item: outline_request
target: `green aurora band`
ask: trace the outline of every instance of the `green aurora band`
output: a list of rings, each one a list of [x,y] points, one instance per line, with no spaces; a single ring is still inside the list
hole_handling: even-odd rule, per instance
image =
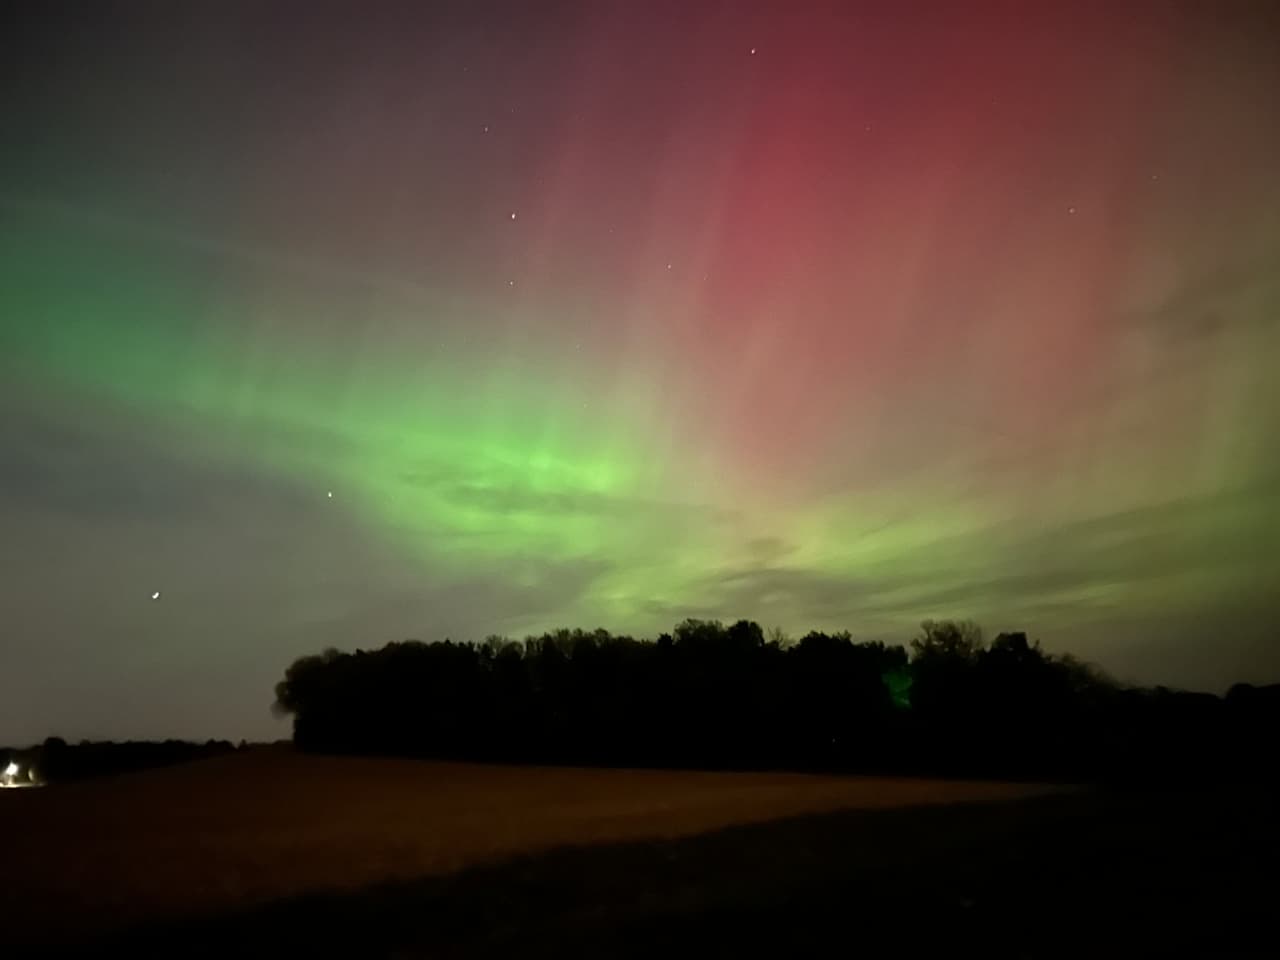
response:
[[[678,40],[621,10],[554,29],[535,17],[480,45],[350,26],[346,60],[282,23],[274,57],[237,61],[199,23],[172,49],[143,32],[62,57],[59,76],[13,65],[42,93],[13,114],[15,152],[0,164],[0,392],[12,641],[0,669],[28,680],[0,709],[0,734],[43,736],[64,702],[87,703],[61,731],[148,735],[158,708],[194,735],[263,735],[269,686],[290,658],[324,647],[598,626],[650,637],[686,617],[749,618],[790,631],[849,628],[859,638],[906,642],[922,618],[966,617],[1076,652],[1125,678],[1217,689],[1237,679],[1274,680],[1280,664],[1271,616],[1280,563],[1280,197],[1279,61],[1263,30],[1194,15],[1030,14],[976,31],[942,16],[928,24],[692,14]]]

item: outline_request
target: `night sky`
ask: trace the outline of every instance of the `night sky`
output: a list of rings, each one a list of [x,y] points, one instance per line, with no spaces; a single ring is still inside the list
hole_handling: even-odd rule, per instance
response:
[[[1231,680],[1280,680],[1275,604],[1280,562],[1280,19],[1263,4],[1013,3],[529,3],[498,4],[7,4],[0,36],[0,743],[46,737],[287,736],[269,711],[273,684],[300,654],[406,639],[472,639],[572,625],[652,636],[686,617],[750,618],[787,629],[848,628],[859,638],[905,643],[923,617],[973,617],[989,632],[1022,628],[1052,651],[1072,650],[1126,680],[1222,691]]]

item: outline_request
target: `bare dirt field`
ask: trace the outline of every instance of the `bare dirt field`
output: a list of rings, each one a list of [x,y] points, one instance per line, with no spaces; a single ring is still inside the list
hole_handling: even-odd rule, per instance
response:
[[[519,767],[307,756],[267,748],[160,770],[48,789],[0,792],[0,923],[5,947],[27,956],[48,952],[144,957],[537,957],[770,956],[913,955],[1058,956],[1275,955],[1274,906],[1280,899],[1280,823],[1274,784],[1183,782],[1122,789],[1067,789],[1021,784],[856,777]]]
[[[99,936],[140,924],[219,914],[321,891],[349,891],[387,883],[441,875],[557,847],[691,836],[730,826],[826,812],[1015,800],[1052,792],[1055,788],[1021,784],[823,776],[488,766],[389,759],[314,757],[279,749],[265,749],[143,773],[0,796],[6,882],[0,889],[0,916],[23,918],[22,927],[54,942],[64,937]]]

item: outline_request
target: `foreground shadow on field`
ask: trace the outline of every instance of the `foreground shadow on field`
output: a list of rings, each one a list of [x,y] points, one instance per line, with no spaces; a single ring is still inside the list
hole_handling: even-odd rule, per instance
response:
[[[1274,866],[1280,850],[1271,797],[1237,791],[1229,795],[1073,795],[1010,803],[824,815],[732,828],[693,838],[558,850],[444,877],[279,903],[239,915],[134,932],[116,943],[130,955],[345,956],[652,956],[657,951],[853,953],[872,945],[913,953],[928,946],[980,949],[987,955],[1030,956],[1095,952],[1218,952],[1265,947],[1278,891]]]

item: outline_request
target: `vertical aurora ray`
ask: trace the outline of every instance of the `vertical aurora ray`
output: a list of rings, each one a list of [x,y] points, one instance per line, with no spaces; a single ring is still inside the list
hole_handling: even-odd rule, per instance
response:
[[[1191,4],[1061,13],[935,7],[924,17],[867,6],[639,12],[569,3],[555,17],[513,5],[501,24],[444,4],[410,22],[325,14],[303,26],[280,14],[102,12],[83,38],[34,19],[1,80],[17,151],[0,159],[0,363],[14,552],[72,572],[58,591],[17,560],[10,586],[26,633],[0,666],[48,678],[90,617],[141,674],[162,648],[169,673],[216,663],[227,632],[250,631],[224,684],[245,694],[291,656],[322,644],[534,630],[570,622],[651,633],[685,616],[752,617],[793,630],[833,627],[900,642],[923,616],[969,616],[1033,634],[1138,678],[1203,686],[1280,669],[1260,623],[1277,567],[1280,392],[1272,368],[1279,353],[1280,129],[1269,103],[1280,76],[1266,13],[1209,16]],[[166,603],[139,612],[117,596],[137,579],[150,591],[161,568]],[[83,615],[63,610],[67,589],[84,593]],[[10,709],[40,714],[38,694]]]

